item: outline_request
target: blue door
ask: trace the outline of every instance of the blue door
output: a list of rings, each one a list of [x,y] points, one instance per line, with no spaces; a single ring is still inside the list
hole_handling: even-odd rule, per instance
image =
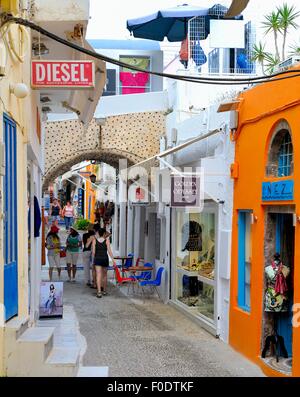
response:
[[[5,316],[6,321],[18,314],[18,252],[17,229],[17,164],[16,149],[17,143],[16,130],[16,126],[15,122],[5,115],[3,115],[4,127],[5,161],[4,195],[4,274],[4,294]]]
[[[294,252],[294,232],[293,219],[292,214],[277,214],[276,225],[276,251],[280,253],[283,263],[290,268],[290,273],[288,279],[288,286],[289,290],[288,294],[289,302],[289,311],[285,313],[281,312],[278,320],[278,334],[284,338],[285,346],[288,352],[289,357],[292,357],[292,322],[293,314],[292,310],[293,302],[293,284]]]

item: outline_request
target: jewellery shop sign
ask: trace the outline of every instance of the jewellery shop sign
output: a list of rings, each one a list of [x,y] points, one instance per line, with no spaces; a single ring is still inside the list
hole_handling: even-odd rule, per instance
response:
[[[31,65],[31,82],[32,88],[76,88],[74,89],[83,88],[93,88],[95,85],[95,67],[93,61],[62,61],[54,60],[56,61],[32,60]]]
[[[196,208],[198,209],[203,207],[204,199],[203,178],[197,175],[183,175],[171,175],[171,207],[186,208]]]

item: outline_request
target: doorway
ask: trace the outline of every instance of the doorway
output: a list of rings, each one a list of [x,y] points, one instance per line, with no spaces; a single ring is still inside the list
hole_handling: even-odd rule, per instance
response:
[[[5,317],[5,321],[7,321],[18,314],[18,244],[17,229],[18,225],[17,208],[17,135],[15,122],[7,116],[3,114],[4,128],[5,160],[4,195],[4,281],[4,295]]]
[[[282,372],[290,372],[292,360],[292,334],[293,330],[292,321],[293,311],[292,313],[294,282],[293,284],[294,264],[294,250],[295,230],[293,222],[294,207],[290,206],[271,206],[266,208],[264,249],[265,263],[264,280],[265,278],[264,301],[264,308],[262,330],[262,349],[267,336],[272,334],[274,330],[274,323],[278,335],[282,336],[284,341],[284,345],[288,355],[288,359],[283,358],[285,350],[281,349],[281,353],[278,364],[275,359],[274,354],[274,350],[269,350],[266,357],[268,364]],[[269,309],[265,310],[265,301],[267,286],[270,280],[267,283],[266,268],[271,267],[275,253],[279,253],[282,262],[288,269],[288,276],[286,277],[287,291],[285,294],[287,298],[287,305],[283,305],[281,309],[277,312],[273,309]],[[274,302],[277,304],[277,298]]]

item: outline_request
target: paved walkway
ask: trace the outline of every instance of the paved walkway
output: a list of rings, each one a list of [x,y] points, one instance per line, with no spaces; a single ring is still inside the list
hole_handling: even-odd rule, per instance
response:
[[[155,299],[149,299],[144,303],[139,299],[131,299],[123,295],[117,287],[110,285],[109,290],[109,295],[97,300],[93,290],[85,286],[82,280],[82,271],[78,271],[78,281],[74,283],[65,283],[64,303],[73,305],[79,320],[80,331],[86,339],[87,349],[83,359],[83,364],[87,366],[109,366],[109,376],[117,377],[148,376],[167,376],[171,377],[182,376],[263,376],[261,370],[234,351],[227,345],[221,341],[216,339],[178,311],[168,305],[164,305]]]

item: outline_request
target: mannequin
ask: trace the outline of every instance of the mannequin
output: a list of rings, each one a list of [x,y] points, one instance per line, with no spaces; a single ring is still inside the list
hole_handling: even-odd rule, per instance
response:
[[[287,358],[288,356],[284,343],[283,337],[277,334],[278,315],[279,316],[281,312],[288,312],[288,288],[286,280],[291,270],[281,262],[280,253],[276,253],[271,264],[265,268],[266,283],[267,283],[265,294],[265,312],[273,313],[273,330],[272,335],[267,336],[262,354],[263,359],[265,357],[271,343],[274,344],[277,363],[279,360],[279,347],[280,347],[284,357]]]

